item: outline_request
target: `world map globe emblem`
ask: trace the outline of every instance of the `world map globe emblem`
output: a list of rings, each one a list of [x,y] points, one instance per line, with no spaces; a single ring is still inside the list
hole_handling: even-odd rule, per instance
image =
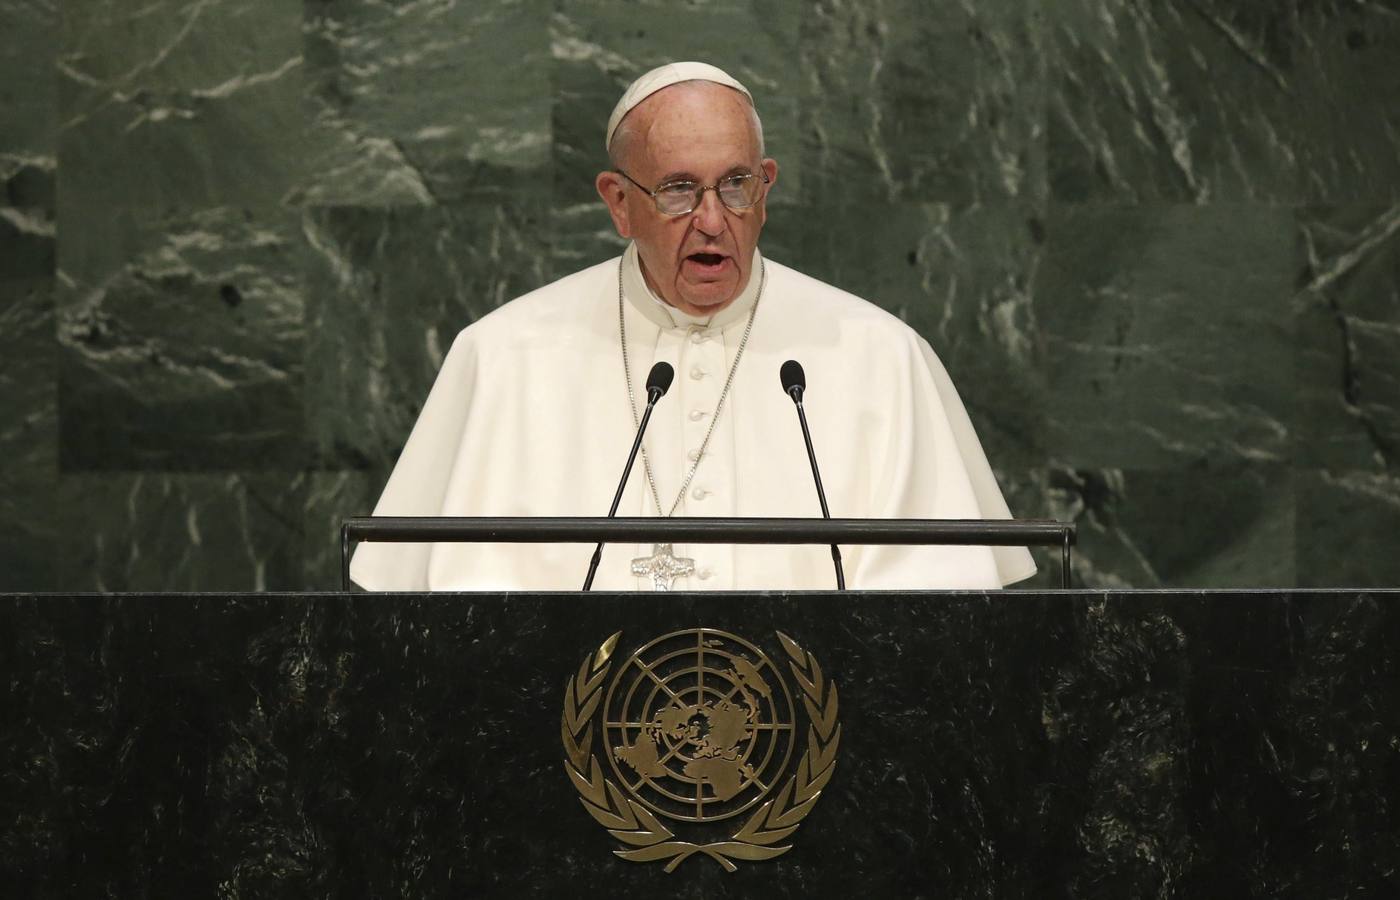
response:
[[[762,801],[786,772],[795,743],[793,700],[782,673],[762,650],[742,637],[709,628],[695,628],[664,635],[639,648],[616,673],[604,700],[603,741],[613,772],[630,794],[656,813],[676,821],[711,822],[735,816]]]

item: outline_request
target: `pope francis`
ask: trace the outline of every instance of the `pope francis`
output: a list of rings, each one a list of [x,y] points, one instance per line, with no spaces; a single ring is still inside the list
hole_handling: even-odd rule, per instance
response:
[[[944,368],[921,336],[880,308],[764,257],[758,249],[768,195],[778,183],[779,163],[765,156],[761,124],[748,89],[724,72],[703,63],[676,63],[648,72],[631,85],[612,112],[605,137],[611,168],[596,177],[596,187],[627,247],[621,256],[577,272],[502,306],[458,334],[375,510],[376,516],[599,516],[608,509],[645,400],[645,380],[654,362],[667,361],[676,370],[675,384],[657,405],[617,514],[625,516],[820,516],[820,509],[793,405],[779,382],[781,364],[796,358],[807,370],[806,410],[833,517],[1001,519],[1010,515],[966,412]],[[352,581],[369,590],[576,590],[588,569],[591,545],[381,544],[360,545],[352,562]],[[849,588],[997,588],[1030,576],[1036,568],[1024,547],[843,547]],[[706,545],[675,546],[674,555],[695,561],[672,589],[829,589],[835,585],[828,547]],[[652,579],[633,574],[632,560],[653,554],[652,546],[605,547],[594,589],[653,589]]]

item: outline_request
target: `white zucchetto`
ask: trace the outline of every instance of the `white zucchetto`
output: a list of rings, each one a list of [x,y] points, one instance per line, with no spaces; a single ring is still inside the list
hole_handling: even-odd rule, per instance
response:
[[[744,85],[719,68],[705,63],[691,61],[667,64],[653,69],[634,80],[614,107],[608,122],[604,150],[610,149],[611,142],[616,131],[626,114],[648,97],[660,90],[682,82],[700,80],[716,83],[741,92],[753,103],[753,97]]]

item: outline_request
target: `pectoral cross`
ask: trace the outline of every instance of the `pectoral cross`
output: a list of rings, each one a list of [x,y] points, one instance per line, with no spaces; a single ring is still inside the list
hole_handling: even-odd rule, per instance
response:
[[[654,545],[652,556],[633,559],[631,569],[634,575],[652,577],[654,591],[670,591],[676,577],[690,576],[695,570],[694,558],[679,558],[674,555],[672,543]]]

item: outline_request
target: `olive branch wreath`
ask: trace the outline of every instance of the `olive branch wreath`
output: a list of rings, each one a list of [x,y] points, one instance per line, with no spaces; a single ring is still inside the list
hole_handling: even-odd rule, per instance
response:
[[[622,632],[616,632],[583,661],[567,683],[560,731],[567,756],[565,767],[586,811],[615,838],[635,849],[613,851],[618,857],[635,862],[667,861],[663,871],[672,872],[682,861],[697,853],[709,856],[730,872],[738,871],[734,860],[756,861],[776,858],[791,849],[791,845],[778,845],[794,833],[803,819],[809,814],[834,771],[841,730],[837,717],[838,695],[835,683],[825,680],[816,660],[787,635],[777,632],[799,686],[809,722],[808,745],[796,770],[773,799],[764,802],[727,841],[699,844],[675,839],[675,834],[639,801],[626,797],[613,781],[605,777],[597,756],[592,753],[592,719],[602,697],[602,686],[611,666],[611,657]]]

